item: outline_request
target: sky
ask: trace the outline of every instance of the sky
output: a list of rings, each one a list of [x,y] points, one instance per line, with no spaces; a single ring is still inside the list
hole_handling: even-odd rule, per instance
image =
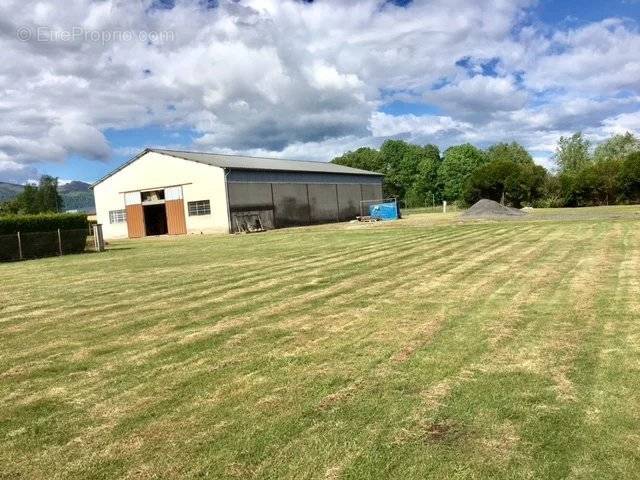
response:
[[[396,138],[421,144],[432,143],[442,148],[468,142],[483,148],[500,141],[521,142],[541,165],[549,166],[558,137],[581,130],[595,145],[615,133],[640,133],[640,0],[314,0],[2,0],[0,7],[0,181],[23,183],[47,173],[68,180],[94,181],[146,147],[156,147],[324,161],[362,146],[378,147],[385,139]]]

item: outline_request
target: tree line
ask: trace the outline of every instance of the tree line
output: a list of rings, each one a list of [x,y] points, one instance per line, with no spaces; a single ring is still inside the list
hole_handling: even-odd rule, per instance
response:
[[[385,177],[383,185],[384,197],[397,197],[402,205],[410,208],[440,204],[443,200],[466,207],[484,197],[518,208],[523,206],[546,207],[575,207],[640,202],[640,141],[634,134],[615,135],[594,147],[580,132],[559,139],[553,158],[556,167],[552,172],[534,163],[532,156],[523,146],[515,142],[495,144],[484,150],[467,143],[447,148],[442,154],[437,146],[412,144],[401,140],[387,140],[377,149],[363,147],[333,159],[332,163],[383,173]]]
[[[26,184],[22,192],[14,199],[0,203],[0,215],[21,214],[34,214],[59,212],[63,211],[63,200],[58,191],[58,179],[44,174],[40,179],[38,184]]]

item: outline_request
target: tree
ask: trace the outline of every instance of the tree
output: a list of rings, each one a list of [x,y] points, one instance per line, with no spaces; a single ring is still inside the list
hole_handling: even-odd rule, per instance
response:
[[[515,207],[519,208],[524,204],[531,204],[542,197],[547,173],[543,167],[534,164],[522,163],[512,160],[498,159],[481,166],[473,172],[465,184],[464,195],[464,201],[468,204],[474,203],[482,198],[487,198]]]
[[[565,206],[574,206],[607,205],[618,201],[621,191],[621,183],[619,173],[622,162],[614,159],[610,159],[590,164],[580,170],[561,173],[559,177]]]
[[[381,160],[380,154],[377,150],[367,147],[362,147],[354,151],[349,151],[341,156],[337,157],[332,160],[332,163],[361,169],[383,173],[383,166]]]
[[[45,175],[41,177],[38,186],[30,184],[25,185],[23,190],[14,200],[4,203],[0,209],[0,214],[16,213],[23,214],[34,214],[50,212],[58,212],[62,210],[63,202],[61,197],[58,192],[58,178]]]
[[[576,172],[587,166],[591,163],[590,150],[590,142],[584,138],[581,132],[577,132],[570,137],[561,136],[555,151],[554,158],[560,172]]]
[[[41,213],[39,202],[38,193],[38,187],[27,183],[21,193],[16,197],[15,201],[18,213],[29,214]]]
[[[610,157],[597,162],[588,168],[593,169],[593,177],[597,178],[596,185],[596,197],[592,200],[598,204],[608,205],[612,203],[616,203],[621,193],[621,185],[619,173],[623,163],[622,158]]]
[[[434,145],[427,145],[421,148],[417,167],[417,171],[412,182],[406,193],[405,202],[409,207],[423,206],[441,201],[441,193],[438,180],[438,171],[441,162],[440,153],[438,147]]]
[[[516,142],[510,143],[498,143],[492,146],[487,149],[487,159],[489,162],[497,160],[502,160],[511,161],[520,164],[534,164],[533,159],[527,150],[521,145]]]
[[[60,212],[63,206],[62,199],[58,192],[58,179],[44,174],[40,179],[37,191],[37,199],[39,212]]]
[[[438,171],[440,164],[440,153],[438,147],[434,145],[420,146],[400,140],[387,140],[382,145],[379,151],[368,147],[359,148],[355,151],[350,151],[339,157],[333,158],[332,163],[383,173],[385,177],[383,187],[383,196],[388,197],[397,197],[401,203],[407,206],[423,206],[427,200],[431,202],[435,199],[439,201],[441,197],[438,180]]]
[[[9,201],[0,202],[0,216],[15,214],[19,213],[19,207],[16,199],[8,200]]]
[[[405,199],[407,190],[413,182],[414,178],[417,173],[417,166],[419,161],[420,155],[419,151],[420,147],[401,140],[386,140],[382,145],[380,149],[380,154],[384,167],[385,178],[384,187],[384,195],[390,197],[396,197],[402,201]]]
[[[640,152],[640,140],[631,133],[627,132],[623,135],[614,135],[609,139],[597,146],[594,152],[594,159],[595,163],[610,160],[615,160],[622,161],[630,154],[636,152]]]
[[[559,208],[564,206],[564,201],[562,193],[561,185],[559,176],[547,172],[542,188],[541,198],[534,204],[542,208]]]
[[[640,202],[640,152],[635,152],[628,155],[623,161],[618,175],[621,193],[627,201],[636,202]]]
[[[464,144],[458,146],[450,147],[445,151],[443,160],[440,166],[438,174],[443,190],[443,199],[450,201],[462,200],[464,187],[468,179],[476,169],[486,162],[486,156],[482,151],[470,144]]]

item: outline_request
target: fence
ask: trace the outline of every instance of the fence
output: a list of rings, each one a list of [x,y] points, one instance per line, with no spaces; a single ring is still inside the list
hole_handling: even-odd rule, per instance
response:
[[[423,207],[419,207],[403,208],[402,211],[403,214],[431,213],[444,213],[444,208],[442,204],[439,205]],[[446,213],[452,213],[462,211],[457,205],[453,204],[447,204],[446,209]]]
[[[363,200],[360,203],[360,216],[363,217],[372,215],[371,208],[376,205],[385,204],[389,204],[393,203],[397,207],[397,198],[385,198],[387,199]]]
[[[91,229],[60,230],[44,232],[30,232],[0,235],[0,261],[14,261],[86,252],[91,251],[97,252],[104,251],[104,243],[101,225],[93,225]]]

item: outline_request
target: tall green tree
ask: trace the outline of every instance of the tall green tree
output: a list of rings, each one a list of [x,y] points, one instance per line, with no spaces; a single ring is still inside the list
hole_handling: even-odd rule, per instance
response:
[[[521,163],[513,160],[497,159],[481,166],[472,173],[466,183],[464,191],[464,200],[466,204],[472,204],[483,198],[494,200],[513,207],[519,208],[524,204],[532,204],[541,198],[543,194],[547,172],[543,167],[530,163]]]
[[[58,191],[58,179],[44,174],[40,179],[37,191],[38,204],[39,212],[58,212],[62,211],[63,205],[62,197],[60,195]]]
[[[589,141],[583,136],[581,132],[577,132],[570,137],[561,136],[558,142],[554,156],[555,161],[559,171],[564,173],[571,172],[577,172],[586,167],[591,163],[590,149],[591,145]]]
[[[385,180],[384,184],[385,196],[394,197],[404,200],[406,195],[407,190],[413,182],[414,177],[417,173],[417,168],[420,157],[420,147],[401,140],[387,140],[382,145],[380,149],[381,158],[384,165]]]
[[[342,155],[333,159],[332,163],[361,169],[383,173],[383,165],[381,159],[380,153],[378,150],[367,147],[361,147],[354,151],[349,151]]]
[[[436,145],[427,145],[421,148],[417,167],[417,171],[409,188],[406,193],[405,203],[409,207],[416,207],[430,205],[441,201],[441,191],[438,179],[438,172],[441,161],[439,149]]]
[[[640,152],[640,139],[628,131],[624,135],[615,135],[597,146],[594,152],[594,161],[599,162],[609,160],[617,160],[622,161],[630,154],[636,152]]]
[[[0,210],[0,214],[18,213],[19,214],[34,214],[52,212],[60,212],[63,208],[63,201],[58,191],[58,178],[45,175],[41,177],[38,185],[29,184],[25,185],[23,191],[14,199],[3,204]]]
[[[463,190],[468,179],[475,170],[486,162],[486,155],[480,150],[472,145],[467,143],[462,145],[454,146],[447,149],[444,153],[444,157],[439,169],[438,175],[443,189],[442,193],[443,199],[451,202],[463,199]]]
[[[38,191],[38,187],[31,184],[27,184],[21,193],[16,197],[15,202],[17,213],[30,214],[41,213]]]
[[[619,179],[621,192],[625,200],[634,203],[640,202],[640,152],[635,152],[628,155],[623,161],[618,175]]]
[[[383,193],[385,197],[397,197],[405,206],[423,206],[427,197],[430,201],[441,198],[438,186],[438,170],[440,163],[440,156],[438,147],[434,145],[420,146],[400,140],[387,140],[382,145],[379,151],[371,148],[365,147],[347,153],[332,160],[333,163],[383,173],[385,177],[383,187]]]
[[[486,152],[488,162],[499,160],[508,161],[523,164],[534,164],[533,159],[527,150],[521,145],[516,142],[512,142],[510,143],[498,143],[488,148]]]

